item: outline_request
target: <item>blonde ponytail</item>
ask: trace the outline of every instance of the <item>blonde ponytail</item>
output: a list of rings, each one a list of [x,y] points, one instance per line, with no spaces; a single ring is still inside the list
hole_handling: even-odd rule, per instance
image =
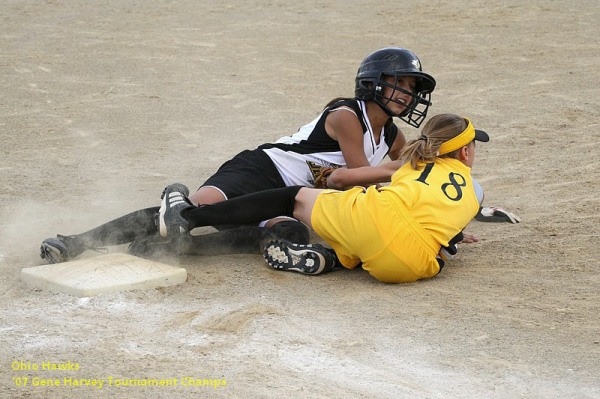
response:
[[[433,162],[439,155],[440,148],[443,143],[457,136],[467,128],[467,121],[458,115],[450,114],[441,114],[433,117],[423,127],[421,136],[417,139],[409,141],[405,146],[401,154],[403,163],[411,162],[411,167],[416,170],[419,169],[418,164],[422,163]],[[440,157],[456,157],[456,151],[443,155]]]

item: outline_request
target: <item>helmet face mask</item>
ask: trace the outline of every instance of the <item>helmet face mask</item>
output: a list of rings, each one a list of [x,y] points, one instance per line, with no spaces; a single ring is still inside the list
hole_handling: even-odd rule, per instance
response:
[[[414,92],[408,91],[402,88],[386,82],[384,75],[379,81],[375,89],[375,94],[373,100],[390,116],[399,118],[410,125],[418,128],[425,119],[430,102],[430,93],[418,92],[416,88]],[[402,105],[406,108],[398,114],[394,114],[387,106],[391,102]],[[401,92],[411,97],[410,103],[406,104],[400,101],[394,99],[396,92]],[[390,96],[384,96],[383,91],[383,87],[388,87],[392,89]],[[407,75],[399,75],[393,77],[396,82],[398,77]]]
[[[398,117],[408,124],[418,128],[425,119],[428,109],[431,104],[430,100],[431,92],[435,89],[435,79],[422,71],[420,61],[412,52],[401,48],[385,48],[376,51],[365,58],[359,67],[356,78],[355,93],[356,98],[365,101],[374,101],[391,117]],[[395,83],[399,77],[414,77],[416,81],[415,92],[409,92],[386,81],[387,76],[392,76]],[[393,99],[396,90],[412,96],[409,104],[404,104]],[[391,101],[405,106],[404,110],[398,114],[391,111],[387,106]],[[384,87],[392,88],[392,94],[388,97],[383,97]]]

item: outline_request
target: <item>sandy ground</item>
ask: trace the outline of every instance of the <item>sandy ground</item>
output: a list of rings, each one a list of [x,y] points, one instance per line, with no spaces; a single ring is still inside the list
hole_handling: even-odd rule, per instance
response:
[[[599,123],[600,114],[598,1],[403,1],[250,1],[246,2],[105,0],[101,2],[4,0],[0,6],[0,173],[0,359],[0,397],[51,397],[242,397],[569,398],[600,398],[600,280],[597,261],[600,222]],[[521,225],[473,223],[466,230],[481,237],[481,243],[461,247],[461,253],[437,278],[406,285],[384,285],[360,270],[313,277],[271,271],[259,255],[236,255],[162,260],[188,269],[189,280],[179,287],[78,298],[31,289],[20,280],[21,268],[42,264],[37,247],[47,236],[80,232],[132,210],[157,204],[162,187],[177,180],[194,188],[236,152],[289,134],[314,117],[332,97],[352,95],[356,67],[368,52],[388,45],[407,47],[419,55],[426,70],[438,79],[431,113],[452,112],[468,116],[493,137],[489,145],[480,145],[474,174],[486,190],[486,204],[503,206],[523,217]],[[103,387],[34,386],[35,379],[104,380]],[[115,386],[122,379],[177,379],[179,386]],[[184,378],[226,381],[221,387],[180,386]],[[78,371],[40,370],[46,362],[78,364]],[[416,137],[415,129],[404,128],[407,138]]]

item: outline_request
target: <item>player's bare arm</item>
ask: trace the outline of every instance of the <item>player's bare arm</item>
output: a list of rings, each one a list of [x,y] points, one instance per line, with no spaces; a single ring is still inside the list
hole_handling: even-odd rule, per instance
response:
[[[340,110],[335,112],[331,112],[327,117],[325,124],[327,134],[339,143],[341,149],[347,164],[347,168],[356,168],[370,165],[364,151],[363,138],[363,132],[362,127],[356,115],[352,112],[345,110]]]
[[[391,181],[391,177],[402,165],[401,159],[372,167],[370,166],[351,169],[341,168],[336,170],[328,177],[327,182],[329,188],[341,190],[354,186],[367,186]]]

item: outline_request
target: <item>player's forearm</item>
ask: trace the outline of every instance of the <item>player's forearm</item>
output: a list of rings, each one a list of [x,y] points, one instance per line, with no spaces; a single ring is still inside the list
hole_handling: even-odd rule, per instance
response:
[[[340,190],[355,186],[368,186],[379,183],[389,182],[393,174],[401,165],[400,161],[396,161],[373,167],[364,167],[349,169],[343,168],[337,169],[328,177],[327,182],[328,187]]]

